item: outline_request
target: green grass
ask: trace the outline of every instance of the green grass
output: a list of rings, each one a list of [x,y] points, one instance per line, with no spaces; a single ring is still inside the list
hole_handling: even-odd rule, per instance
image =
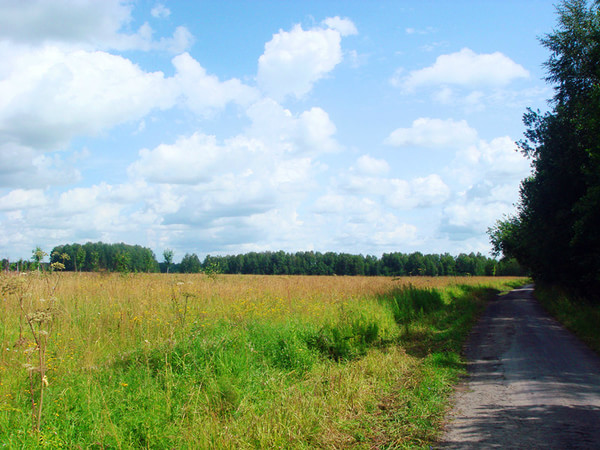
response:
[[[555,287],[538,283],[535,287],[535,296],[549,313],[575,334],[593,350],[600,355],[600,304],[591,303],[587,300],[573,295],[562,289]]]
[[[488,298],[511,283],[506,280],[432,287],[404,284],[376,294],[345,298],[335,294],[335,301],[313,300],[294,310],[295,300],[289,303],[267,292],[252,292],[252,301],[227,300],[225,304],[215,297],[190,296],[185,306],[173,301],[173,290],[161,278],[143,277],[92,279],[81,295],[58,291],[58,310],[48,346],[48,385],[46,389],[41,431],[32,431],[29,375],[22,367],[26,352],[12,345],[19,331],[18,309],[9,309],[10,294],[4,305],[5,320],[0,327],[3,349],[0,355],[0,444],[10,448],[142,448],[368,448],[427,447],[437,438],[452,388],[465,367],[460,353],[466,336]],[[134,288],[152,294],[148,309],[141,312]],[[234,278],[208,281],[216,289]],[[286,283],[299,284],[304,278],[290,278]],[[41,298],[43,283],[40,291],[28,290]],[[93,293],[96,285],[105,297]]]

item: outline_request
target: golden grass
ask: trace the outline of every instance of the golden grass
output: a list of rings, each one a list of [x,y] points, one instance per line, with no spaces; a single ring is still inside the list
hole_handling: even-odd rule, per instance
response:
[[[108,404],[115,395],[110,389],[130,390],[127,381],[113,380],[113,388],[105,387],[95,375],[138,352],[145,354],[168,345],[169,349],[225,322],[234,332],[237,325],[254,323],[285,324],[301,321],[319,326],[338,320],[340,315],[356,310],[369,315],[380,324],[380,334],[384,337],[394,323],[390,313],[374,300],[398,287],[410,285],[416,288],[439,289],[462,285],[500,285],[510,279],[497,277],[402,277],[270,276],[236,275],[129,274],[65,273],[43,274],[32,273],[27,275],[1,274],[2,300],[0,304],[0,422],[11,423],[13,413],[24,414],[23,364],[26,360],[25,351],[35,345],[23,319],[18,300],[22,299],[27,313],[48,309],[52,305],[53,319],[48,343],[47,374],[53,403],[48,408],[55,416],[54,429],[62,429],[61,418],[73,405],[64,403],[70,394],[69,378],[84,384],[80,397],[96,401],[96,429],[87,432],[117,446],[126,445],[128,437]],[[233,403],[235,409],[224,414],[215,411],[201,385],[186,394],[184,404],[171,406],[171,389],[178,389],[166,362],[161,378],[165,392],[155,402],[169,414],[177,407],[178,416],[160,439],[195,447],[213,446],[235,448],[254,447],[337,448],[349,445],[363,446],[360,442],[374,438],[369,420],[381,413],[378,408],[392,385],[401,380],[409,385],[418,376],[418,358],[408,356],[402,348],[394,346],[384,349],[370,349],[364,357],[342,365],[327,363],[316,365],[304,376],[269,371],[258,383],[264,399],[243,392]]]

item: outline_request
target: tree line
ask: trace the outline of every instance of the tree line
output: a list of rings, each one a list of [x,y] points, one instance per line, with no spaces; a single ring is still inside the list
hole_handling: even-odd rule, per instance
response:
[[[600,302],[600,48],[600,1],[589,3],[584,0],[568,0],[558,5],[558,27],[540,41],[550,52],[550,57],[545,64],[548,82],[554,86],[554,97],[550,100],[551,110],[545,113],[529,109],[524,116],[525,139],[519,143],[520,150],[532,160],[533,174],[521,183],[520,200],[515,214],[497,222],[489,231],[493,247],[497,255],[515,258],[530,270],[535,280],[565,287],[583,296]]]
[[[383,254],[381,258],[370,255],[360,255],[330,252],[323,253],[310,251],[292,253],[267,251],[225,256],[206,256],[202,262],[196,254],[186,254],[180,264],[171,264],[169,268],[170,272],[195,273],[199,272],[237,274],[282,275],[343,275],[390,276],[462,276],[525,275],[523,268],[514,260],[505,259],[501,262],[478,253],[460,254],[456,257],[449,254],[424,254],[417,252],[407,254],[398,252]],[[161,266],[163,273],[167,270],[166,263],[162,262]]]
[[[57,263],[64,265],[64,271],[100,271],[123,272],[159,272],[159,266],[154,253],[151,249],[136,245],[130,245],[122,243],[109,244],[100,242],[95,243],[89,242],[82,245],[78,243],[55,246],[50,253],[50,265]]]
[[[185,254],[180,263],[173,263],[173,251],[167,248],[163,253],[163,261],[159,263],[152,250],[138,245],[95,243],[89,242],[85,244],[67,244],[54,247],[50,254],[50,263],[44,263],[43,258],[48,255],[38,247],[33,252],[32,261],[21,260],[11,263],[5,259],[1,261],[3,270],[34,270],[45,267],[68,271],[150,272],[179,273],[285,275],[353,275],[376,276],[490,276],[498,275],[515,276],[527,275],[525,271],[514,259],[497,260],[478,253],[461,254],[454,256],[447,254],[424,254],[417,252],[407,254],[399,252],[385,253],[379,258],[371,255],[364,256],[346,253],[304,251],[293,253],[267,251],[225,256],[206,256],[202,261],[195,253]]]

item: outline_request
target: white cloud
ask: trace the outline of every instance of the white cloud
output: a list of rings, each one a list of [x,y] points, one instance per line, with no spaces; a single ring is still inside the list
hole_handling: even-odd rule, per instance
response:
[[[122,51],[133,50],[150,51],[154,50],[165,51],[175,54],[183,52],[190,48],[195,39],[186,27],[182,26],[178,26],[171,37],[162,37],[156,41],[153,37],[154,31],[148,23],[144,23],[135,34],[118,34],[110,41],[106,41],[107,45],[106,48]]]
[[[386,160],[378,159],[374,158],[369,155],[363,155],[357,159],[355,166],[350,170],[354,170],[360,174],[375,176],[381,175],[385,175],[389,170],[389,165]]]
[[[259,59],[257,78],[257,83],[266,94],[277,100],[281,100],[290,95],[301,98],[311,90],[314,83],[328,74],[338,64],[342,61],[341,37],[348,34],[352,34],[355,29],[349,19],[329,18],[324,21],[331,28],[315,28],[308,30],[303,30],[299,24],[294,26],[290,32],[281,30],[273,36],[272,40],[266,43],[264,52]]]
[[[185,27],[177,27],[172,37],[153,40],[153,29],[145,22],[134,34],[124,31],[132,21],[132,3],[119,0],[88,1],[72,0],[55,0],[51,2],[43,0],[30,0],[26,8],[18,2],[3,1],[0,5],[0,39],[6,39],[13,42],[31,44],[61,44],[85,46],[89,50],[93,49],[116,50],[160,50],[178,53],[188,48],[194,40],[191,34]],[[157,5],[151,12],[154,17],[166,17],[168,9]]]
[[[140,151],[140,158],[128,168],[132,178],[150,183],[157,183],[169,189],[170,195],[177,197],[177,208],[170,210],[165,218],[166,224],[212,224],[224,217],[245,217],[270,211],[290,202],[295,202],[312,188],[311,180],[316,169],[310,157],[296,157],[291,154],[272,148],[257,139],[240,135],[219,144],[214,136],[196,133],[188,137],[182,137],[172,144],[162,144],[152,150],[144,149]]]
[[[434,33],[437,31],[434,27],[428,27],[420,29],[419,29],[412,27],[409,27],[405,28],[405,33],[409,35],[417,34],[420,35],[424,35]]]
[[[339,147],[335,140],[331,137],[336,133],[336,127],[330,119],[328,114],[322,109],[318,107],[314,107],[309,110],[301,113],[298,122],[296,134],[296,139],[302,149],[312,152],[325,152],[336,151]]]
[[[392,213],[385,211],[381,204],[363,196],[345,195],[331,192],[318,197],[313,206],[317,229],[329,229],[332,236],[327,239],[329,245],[355,249],[354,253],[359,253],[365,248],[386,251],[397,249],[399,245],[414,245],[418,239],[418,229],[414,225],[403,222],[399,217]]]
[[[66,185],[80,180],[80,173],[64,161],[60,154],[48,155],[30,147],[8,142],[0,145],[0,187],[43,188],[52,185]]]
[[[399,245],[404,244],[414,245],[418,238],[417,233],[418,229],[413,225],[402,223],[397,223],[397,220],[394,216],[390,217],[392,226],[389,226],[375,232],[373,238],[373,243],[384,248],[397,248]]]
[[[464,185],[472,185],[482,178],[499,182],[509,181],[515,183],[527,176],[530,171],[530,161],[517,151],[516,143],[508,136],[494,138],[489,142],[481,140],[475,144],[466,147],[458,151],[454,161],[450,167],[450,173]]]
[[[222,109],[228,102],[235,102],[241,105],[247,105],[258,97],[258,93],[255,89],[245,85],[235,78],[222,82],[215,76],[207,74],[205,69],[193,58],[189,54],[185,53],[173,58],[173,64],[177,71],[172,83],[177,86],[187,106],[196,113],[205,115],[217,109]]]
[[[235,163],[236,158],[231,156],[231,150],[217,145],[216,137],[195,133],[190,137],[181,137],[173,145],[161,144],[153,150],[143,149],[139,152],[140,159],[130,166],[129,172],[133,176],[140,177],[154,183],[183,184],[195,184],[210,180],[215,174],[215,166],[226,160],[231,163]]]
[[[335,181],[334,188],[340,195],[359,195],[390,207],[395,210],[400,209],[406,210],[442,204],[450,197],[450,189],[438,174],[433,174],[408,180],[373,175],[357,174],[352,169],[345,173],[340,174]]]
[[[26,190],[22,189],[15,189],[0,198],[0,211],[4,211],[19,210],[39,207],[45,204],[47,200],[46,199],[43,190],[39,189]]]
[[[170,16],[171,12],[169,9],[162,4],[158,3],[160,4],[156,4],[156,6],[151,9],[151,15],[156,18],[166,18]]]
[[[0,38],[9,39],[17,42],[70,41],[82,42],[89,39],[100,40],[115,36],[123,25],[131,19],[132,4],[116,0],[105,0],[97,2],[91,2],[72,0],[57,0],[50,2],[43,0],[29,0],[26,8],[21,2],[11,1],[3,1],[0,5]]]
[[[399,209],[410,209],[418,207],[427,207],[444,203],[450,197],[450,189],[444,182],[438,174],[432,174],[426,177],[419,177],[408,181],[397,179],[383,180],[383,184],[386,188],[385,202],[394,208]]]
[[[414,120],[411,128],[399,128],[395,130],[386,138],[385,143],[392,146],[405,147],[415,146],[420,147],[448,147],[455,148],[473,143],[477,138],[477,134],[476,130],[472,128],[463,120],[460,121],[425,118],[421,118]]]
[[[26,49],[20,54],[13,51],[7,46],[0,44],[0,56],[5,63],[0,81],[0,136],[5,142],[37,149],[54,150],[67,144],[74,136],[93,135],[124,122],[140,120],[153,110],[170,108],[180,101],[194,112],[205,115],[224,108],[229,101],[246,105],[257,97],[257,91],[234,79],[222,82],[210,75],[187,53],[177,56],[172,60],[177,73],[171,78],[165,78],[162,72],[147,72],[123,57],[103,52],[68,51],[52,46],[46,46],[35,49]]]
[[[323,21],[323,24],[334,30],[338,31],[342,37],[346,36],[358,34],[358,30],[354,24],[350,19],[346,18],[341,18],[338,16],[327,18]]]
[[[497,138],[489,142],[482,140],[457,152],[455,159],[448,170],[448,176],[452,178],[457,189],[456,195],[443,209],[440,231],[452,239],[462,241],[482,236],[493,223],[504,214],[514,211],[514,203],[518,200],[520,180],[527,176],[530,171],[529,161],[516,151],[516,146],[513,140],[506,136]]]
[[[501,202],[497,202],[483,203],[479,201],[463,202],[454,203],[443,209],[443,219],[440,231],[448,234],[453,240],[463,240],[483,235],[490,226],[499,218],[504,214],[513,211],[512,205]]]
[[[2,60],[10,67],[0,83],[0,135],[6,141],[43,148],[52,148],[63,145],[76,135],[93,134],[122,122],[141,118],[154,108],[168,108],[174,104],[175,92],[166,82],[161,72],[147,73],[125,58],[102,52],[89,52],[81,51],[65,52],[56,47],[47,46]]]
[[[397,72],[391,81],[393,85],[401,87],[404,91],[411,92],[420,87],[425,86],[454,85],[466,87],[497,87],[504,86],[516,79],[529,77],[529,73],[526,69],[503,54],[499,52],[488,54],[477,54],[467,47],[458,52],[439,56],[433,65],[422,69],[411,71],[407,76],[402,76],[402,72]]]
[[[328,114],[322,108],[314,107],[297,115],[294,115],[275,101],[267,98],[256,103],[247,109],[247,115],[252,120],[252,125],[247,134],[265,143],[272,151],[276,149],[278,152],[315,154],[338,151],[340,147],[334,138],[336,131],[335,125],[330,119]]]

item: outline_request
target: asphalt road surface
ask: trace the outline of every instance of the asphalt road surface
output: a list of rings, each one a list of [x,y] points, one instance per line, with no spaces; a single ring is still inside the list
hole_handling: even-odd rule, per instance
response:
[[[456,392],[454,407],[447,419],[448,423],[438,448],[555,448],[559,449],[578,448],[600,448],[600,358],[547,314],[533,297],[533,286],[528,285],[497,298],[491,302],[473,332],[466,349],[469,376]]]

